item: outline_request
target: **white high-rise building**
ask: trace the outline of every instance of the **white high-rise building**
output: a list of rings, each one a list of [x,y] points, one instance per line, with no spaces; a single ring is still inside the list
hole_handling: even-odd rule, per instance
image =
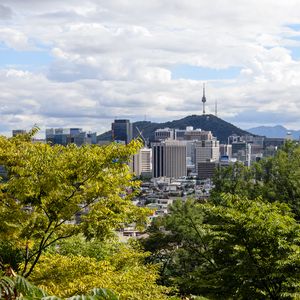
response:
[[[145,148],[147,147],[140,149],[138,153],[135,156],[134,154],[133,163],[133,169],[134,173],[138,176],[145,174],[150,174],[152,171],[152,149],[150,148]]]
[[[178,178],[184,176],[186,176],[187,172],[186,161],[186,143],[183,141],[170,140],[166,140],[159,143],[152,143],[152,155],[153,177],[164,177],[162,176],[173,178]]]
[[[182,130],[178,129],[175,129],[175,139],[178,140],[187,140],[192,141],[197,140],[199,141],[211,139],[213,138],[211,131],[204,131],[200,129],[195,129],[191,126],[187,126],[186,129]]]
[[[162,129],[157,129],[154,134],[155,136],[155,141],[161,141],[169,139],[174,139],[174,129],[169,128],[166,128]]]

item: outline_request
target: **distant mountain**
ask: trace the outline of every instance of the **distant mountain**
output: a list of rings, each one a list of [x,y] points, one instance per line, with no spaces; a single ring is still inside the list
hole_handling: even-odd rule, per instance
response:
[[[222,143],[227,143],[227,137],[233,134],[242,135],[248,134],[250,133],[237,127],[232,124],[225,121],[213,115],[192,115],[184,118],[163,123],[155,123],[148,121],[140,121],[133,123],[134,132],[133,133],[134,137],[139,136],[136,126],[142,132],[144,137],[152,142],[154,139],[154,133],[156,129],[165,128],[184,129],[188,126],[193,126],[194,129],[199,128],[203,130],[210,130],[213,134]],[[98,140],[111,140],[111,130],[98,136]]]
[[[260,135],[272,138],[282,138],[286,137],[287,133],[289,132],[291,133],[293,138],[298,140],[300,135],[300,130],[290,130],[280,125],[275,125],[277,126],[261,126],[249,129],[247,130],[253,134]]]

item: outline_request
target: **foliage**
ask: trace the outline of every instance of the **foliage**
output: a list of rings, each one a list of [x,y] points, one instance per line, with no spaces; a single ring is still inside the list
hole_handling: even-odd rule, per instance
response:
[[[48,248],[47,253],[64,255],[65,256],[71,255],[76,256],[82,256],[94,258],[97,260],[102,260],[108,258],[115,253],[119,252],[120,243],[118,242],[116,237],[108,238],[104,240],[96,239],[92,239],[88,240],[81,234],[65,239],[59,241],[53,245]]]
[[[14,245],[16,252],[21,251],[22,257],[18,257],[23,263],[23,269],[19,270],[20,274],[26,277],[30,275],[44,250],[59,240],[67,238],[82,232],[89,238],[96,237],[100,238],[109,235],[112,229],[117,227],[124,222],[130,222],[143,219],[147,213],[133,205],[131,199],[134,195],[134,189],[138,186],[138,182],[134,182],[127,163],[140,146],[139,141],[133,141],[127,146],[120,145],[113,143],[104,147],[87,145],[79,147],[72,144],[66,147],[57,145],[52,147],[47,144],[30,142],[30,135],[11,138],[0,137],[0,165],[5,167],[6,174],[0,182],[0,219],[4,221],[0,222],[0,243]]]
[[[15,299],[18,300],[26,299],[31,300],[38,299],[42,299],[48,296],[43,290],[35,286],[29,282],[24,278],[18,275],[13,274],[13,276],[7,276],[3,273],[0,277],[0,299],[11,300]]]
[[[16,275],[11,277],[3,275],[0,278],[0,299],[11,300],[62,300],[64,299],[54,296],[49,296],[46,292],[32,284],[23,277]],[[99,288],[95,288],[84,295],[76,295],[68,298],[65,300],[117,300],[120,298],[111,291],[107,289]]]
[[[212,199],[216,202],[221,198],[221,194],[224,193],[236,194],[249,197],[253,188],[253,172],[251,168],[245,167],[243,163],[237,162],[229,166],[223,167],[219,167],[216,172],[216,174],[213,179],[214,187],[211,194],[212,195]]]
[[[202,295],[212,299],[290,299],[300,295],[300,228],[286,204],[275,202],[271,204],[260,199],[252,200],[238,196],[224,195],[217,205],[210,203],[200,204],[190,200],[185,203],[180,201],[176,202],[171,209],[171,214],[164,219],[166,230],[164,234],[165,246],[161,241],[157,244],[152,240],[152,249],[157,249],[153,253],[154,258],[161,258],[157,253],[168,253],[170,257],[162,275],[167,283],[178,286],[182,294]],[[143,244],[149,247],[149,240]]]
[[[255,199],[260,196],[265,200],[271,202],[278,201],[286,203],[290,206],[295,214],[297,219],[300,219],[300,146],[294,142],[286,142],[284,146],[276,152],[274,157],[265,158],[256,163],[250,168],[246,167],[239,163],[224,168],[220,168],[216,174],[213,180],[215,187],[212,192],[212,200],[217,203],[222,193],[229,193],[235,195],[246,196],[250,199]]]
[[[120,297],[120,299],[167,299],[165,293],[170,290],[155,283],[158,278],[158,266],[151,264],[144,264],[144,261],[148,254],[143,252],[139,249],[135,249],[124,244],[120,244],[119,249],[111,255],[105,260],[98,260],[95,258],[78,255],[70,255],[66,256],[58,254],[48,254],[43,256],[30,277],[33,282],[51,294],[55,294],[59,296],[66,297],[76,294],[85,293],[92,288],[96,286],[101,286],[115,291]]]
[[[256,181],[260,183],[259,187],[259,192],[263,197],[269,201],[278,201],[287,203],[292,209],[298,219],[300,219],[300,146],[294,142],[286,142],[283,148],[278,151],[275,156],[261,161],[259,164],[255,165],[255,171]]]
[[[6,240],[2,241],[0,239],[0,265],[5,266],[5,265],[9,265],[13,270],[17,270],[19,266],[19,265],[23,260],[23,254],[22,250],[15,245],[10,241]]]

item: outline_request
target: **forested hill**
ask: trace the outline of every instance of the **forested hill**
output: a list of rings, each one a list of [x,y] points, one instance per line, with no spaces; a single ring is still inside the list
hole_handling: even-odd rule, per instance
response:
[[[136,130],[136,126],[142,132],[144,137],[152,142],[154,139],[154,133],[157,129],[169,127],[169,128],[184,129],[188,126],[193,126],[194,129],[199,128],[203,130],[210,130],[213,134],[222,143],[227,143],[227,139],[229,135],[236,134],[238,135],[251,134],[213,115],[192,115],[184,118],[163,123],[155,123],[148,121],[139,121],[133,123],[134,131],[134,137],[138,136],[138,131]],[[111,140],[111,130],[98,136],[98,140]]]

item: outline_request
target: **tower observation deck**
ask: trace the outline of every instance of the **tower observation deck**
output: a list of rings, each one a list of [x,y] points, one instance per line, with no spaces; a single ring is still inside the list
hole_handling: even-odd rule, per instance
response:
[[[203,115],[205,115],[205,105],[206,101],[205,90],[205,82],[203,85],[203,94],[202,98],[203,108]]]

